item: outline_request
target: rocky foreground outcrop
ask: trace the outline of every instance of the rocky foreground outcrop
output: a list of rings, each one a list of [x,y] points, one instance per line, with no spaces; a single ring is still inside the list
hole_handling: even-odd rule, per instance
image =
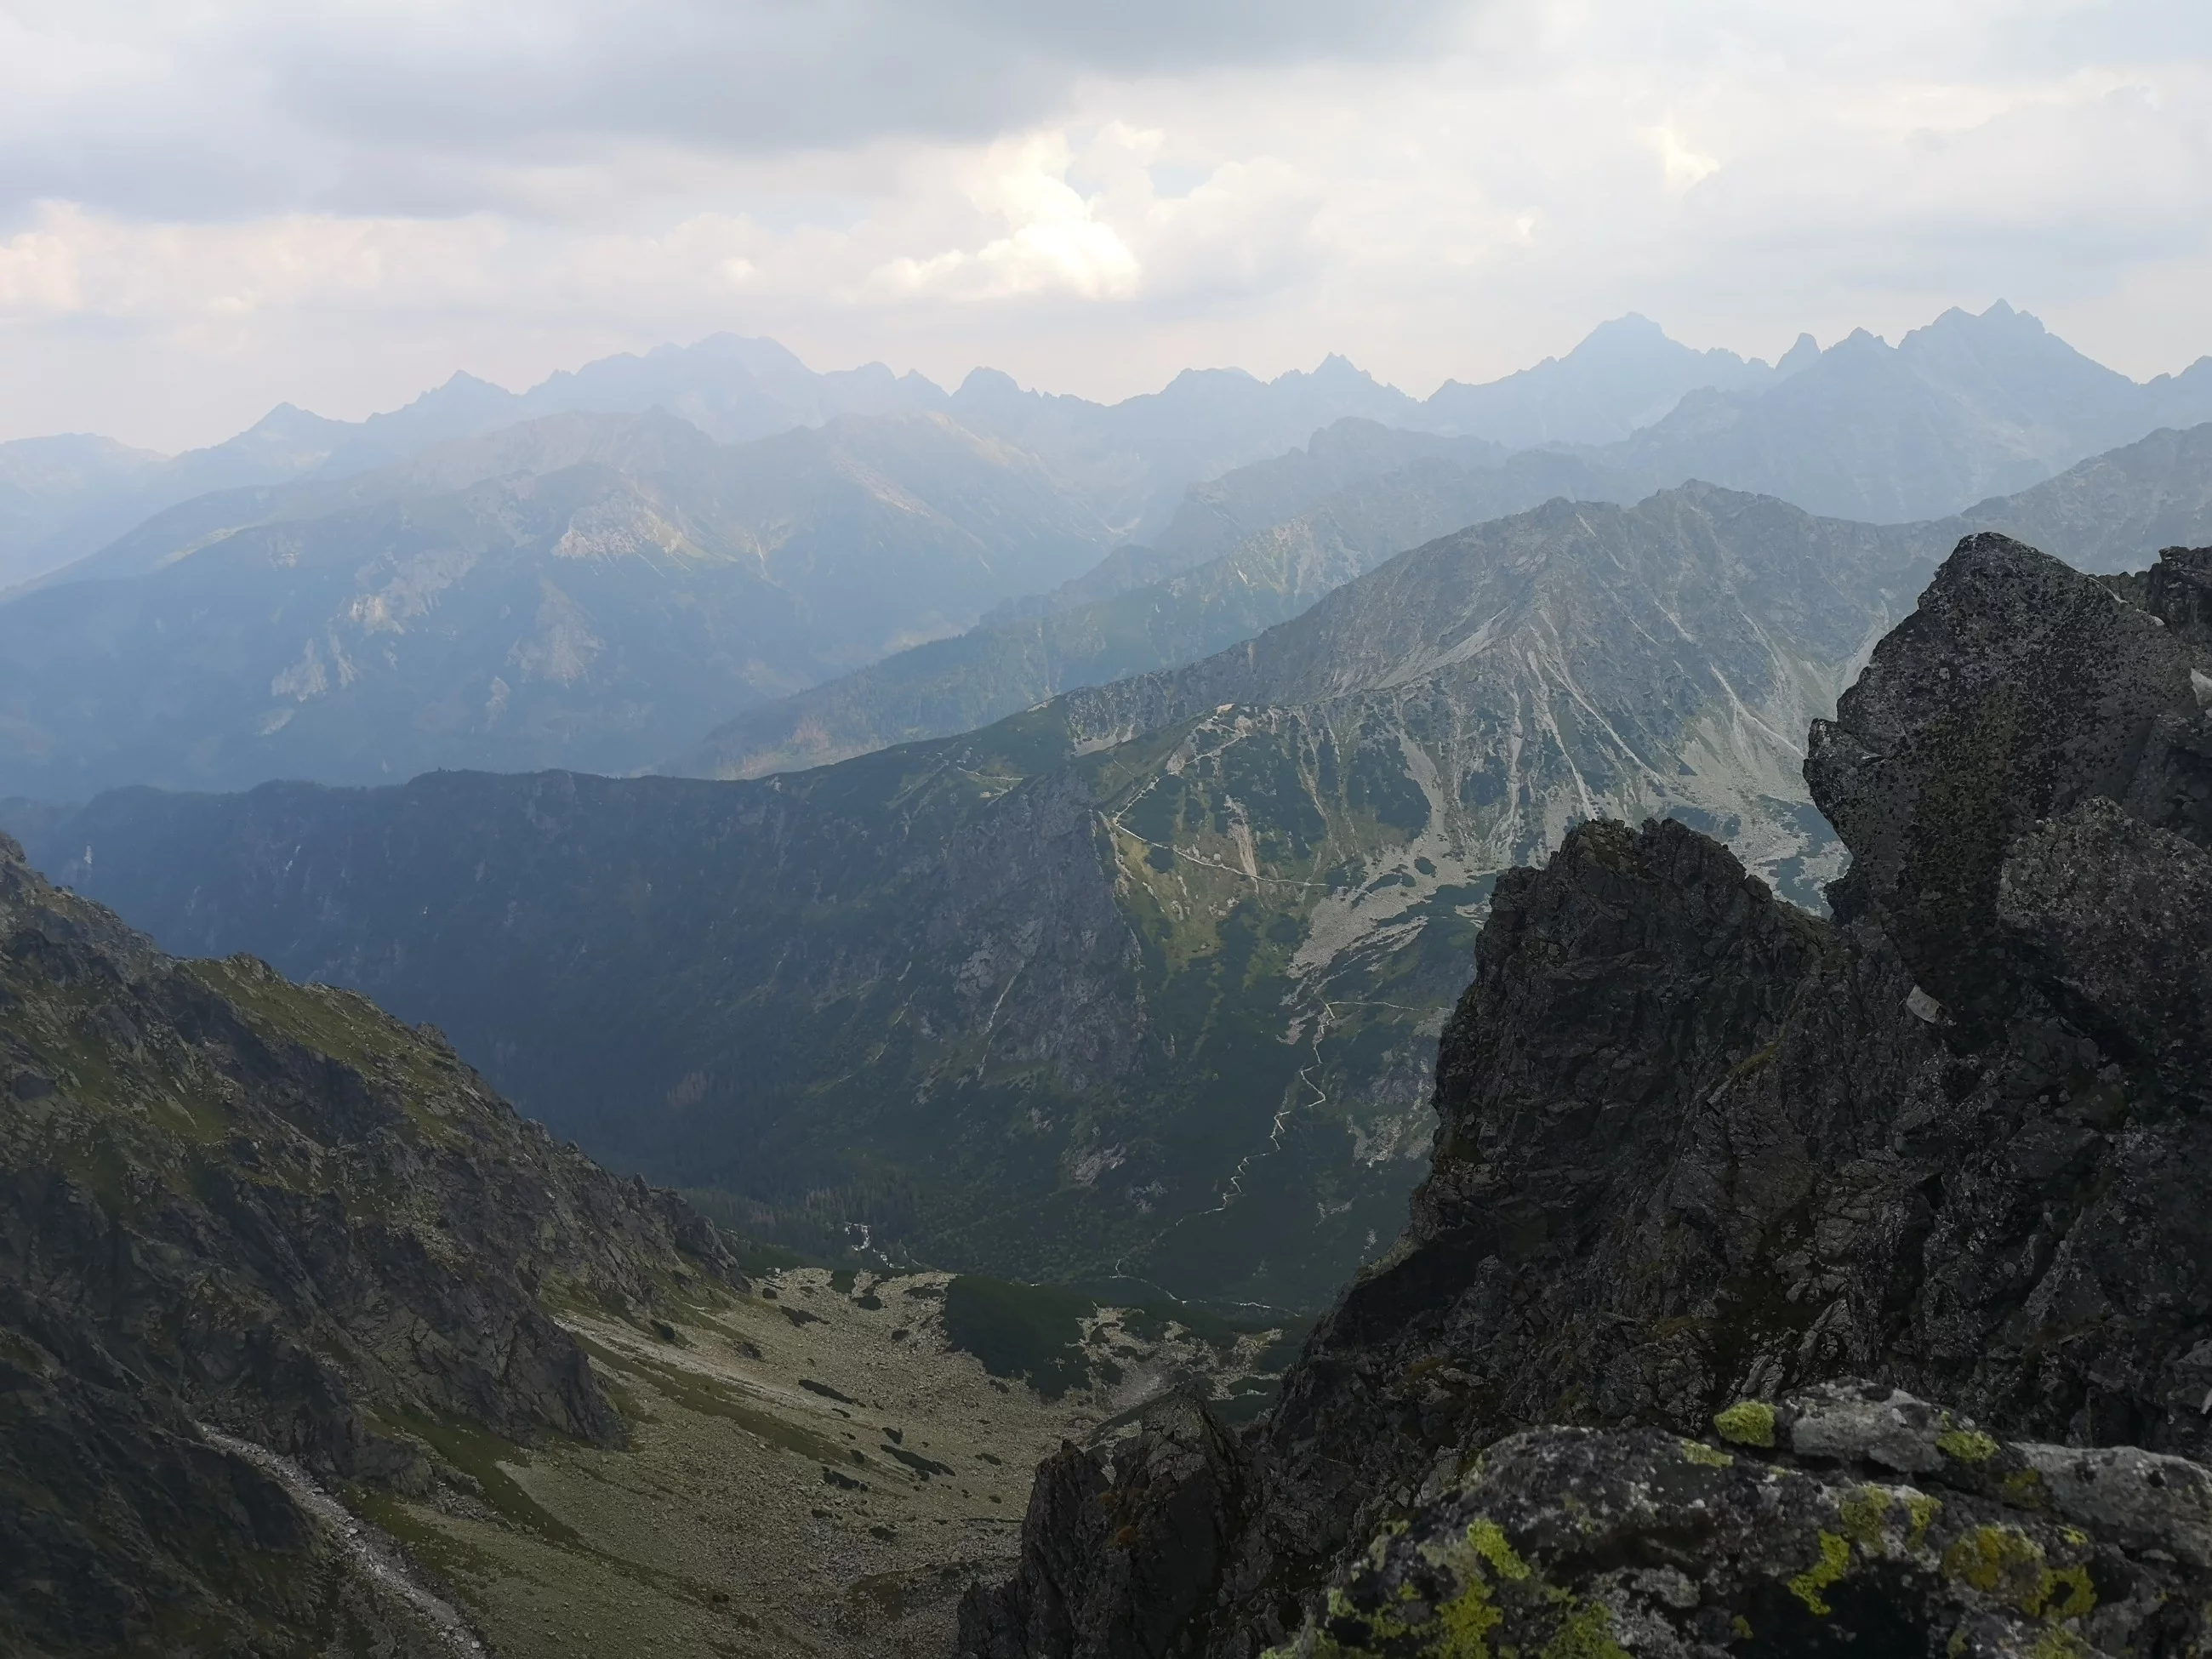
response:
[[[2212,1476],[2193,1462],[2137,1450],[2001,1443],[1965,1420],[1887,1388],[1832,1386],[1723,1413],[1711,1439],[1689,1439],[1656,1428],[1528,1430],[1493,1444],[1469,1472],[1427,1497],[1407,1524],[1385,1529],[1286,1650],[1297,1659],[1361,1653],[1609,1655],[1932,1653],[2031,1656],[2182,1652],[2202,1636],[2201,1606],[2212,1563]]]
[[[423,1491],[438,1480],[467,1480],[440,1449],[471,1435],[618,1444],[624,1429],[577,1342],[553,1317],[566,1304],[647,1322],[656,1310],[744,1282],[715,1231],[671,1195],[617,1178],[514,1114],[430,1031],[406,1028],[356,994],[292,984],[252,958],[185,963],[164,956],[100,908],[47,885],[0,836],[0,1651],[44,1653],[452,1653],[459,1638],[389,1573],[364,1569],[358,1530],[332,1526],[309,1480]]]
[[[2212,1448],[2212,550],[2171,550],[2147,576],[2094,580],[1997,535],[1964,541],[1810,744],[1807,781],[1854,857],[1825,921],[1778,902],[1722,847],[1674,823],[1582,826],[1544,868],[1505,876],[1438,1065],[1437,1148],[1404,1240],[1318,1326],[1274,1415],[1240,1443],[1182,1412],[1106,1456],[1071,1447],[1041,1472],[1016,1580],[969,1596],[962,1650],[974,1656],[1247,1655],[1286,1643],[1304,1653],[2197,1653],[2209,1640],[2205,1461]]]

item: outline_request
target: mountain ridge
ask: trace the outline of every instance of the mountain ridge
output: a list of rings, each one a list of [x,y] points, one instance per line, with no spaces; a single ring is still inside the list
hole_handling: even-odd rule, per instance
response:
[[[1607,803],[1692,814],[1808,902],[1833,867],[1833,840],[1804,802],[1787,729],[1826,709],[1867,642],[1903,611],[1933,556],[1899,530],[1816,521],[1782,503],[1699,489],[1627,508],[1558,503],[1403,554],[1254,645],[1176,675],[1073,694],[976,732],[749,783],[437,775],[385,792],[270,787],[229,799],[118,793],[35,831],[58,870],[182,946],[258,949],[295,973],[361,986],[412,1018],[436,1018],[508,1092],[605,1153],[735,1192],[742,1225],[794,1239],[864,1225],[877,1249],[1030,1277],[1128,1273],[1192,1296],[1309,1303],[1395,1225],[1421,1110],[1419,1072],[1492,877]],[[1263,1264],[1233,1283],[1212,1263]],[[602,1035],[572,1054],[563,1031]]]
[[[441,766],[568,764],[617,773],[641,769],[724,714],[966,623],[994,600],[1088,566],[1109,544],[1107,529],[1066,499],[1036,459],[937,415],[845,417],[743,446],[721,446],[665,411],[635,417],[567,416],[470,441],[349,482],[300,483],[177,507],[83,566],[87,580],[40,587],[1,605],[0,771],[13,791],[55,796],[126,781],[240,786],[289,772],[360,781]]]
[[[1467,467],[1435,454],[1402,471],[1361,478],[1227,554],[1152,584],[1122,586],[1140,571],[1126,550],[1062,591],[1035,617],[1003,606],[965,635],[895,656],[738,717],[659,769],[702,776],[749,776],[834,761],[891,743],[944,736],[1067,691],[1123,676],[1173,670],[1280,622],[1387,556],[1450,528],[1454,517],[1478,520],[1556,495],[1625,502],[1640,493],[1631,479],[1603,471],[1577,453],[1538,451]],[[1920,527],[1930,544],[1948,544],[1974,528],[2002,529],[2099,571],[2148,560],[2160,547],[2212,538],[2212,422],[2182,432],[2164,431],[2087,461],[2011,497],[1990,497],[1954,516]],[[1100,586],[1116,590],[1103,601],[1060,603]],[[1194,490],[1194,516],[1212,516]]]
[[[2212,645],[2212,549],[2172,550],[2142,577],[2100,580],[1989,532],[1965,538],[1807,746],[1808,783],[1856,855],[1827,921],[1784,906],[1719,844],[1675,822],[1583,823],[1545,864],[1503,875],[1438,1062],[1435,1151],[1405,1236],[1318,1323],[1272,1418],[1239,1437],[1193,1401],[1040,1467],[1017,1577],[963,1603],[961,1652],[973,1659],[1087,1659],[1146,1629],[1157,1651],[1462,1654],[1466,1632],[1566,1651],[1622,1651],[1621,1638],[1675,1650],[2186,1650],[2162,1594],[2130,1597],[2161,1561],[2203,1575],[2212,1443],[2202,1405],[2212,1301],[2195,1175],[2206,1156],[2203,1000],[2212,955],[2200,894],[2212,890],[2212,744],[2201,690]],[[2033,1596],[1972,1566],[1983,1550],[2081,1574],[2081,1596]]]
[[[455,1434],[618,1444],[627,1430],[579,1343],[550,1313],[572,1299],[646,1318],[653,1310],[736,1292],[744,1282],[714,1229],[669,1195],[617,1179],[514,1114],[432,1032],[410,1030],[351,994],[292,985],[253,959],[178,963],[97,907],[48,884],[0,837],[0,1070],[6,1075],[6,1180],[0,1182],[0,1633],[40,1652],[156,1651],[184,1645],[311,1647],[318,1637],[401,1654],[451,1654],[465,1629],[360,1553],[357,1527],[332,1528],[317,1482],[421,1493],[455,1479]]]
[[[146,517],[210,490],[275,485],[312,472],[335,477],[387,465],[432,445],[556,412],[637,413],[665,406],[722,441],[748,441],[839,416],[947,410],[1037,451],[1090,495],[1127,538],[1147,543],[1167,525],[1188,485],[1289,448],[1338,418],[1358,416],[1523,448],[1555,441],[1600,445],[1625,441],[1692,393],[1723,399],[1703,424],[1735,424],[1727,398],[1780,389],[1827,357],[1804,337],[1778,366],[1676,345],[1633,313],[1597,328],[1570,353],[1477,387],[1451,380],[1424,403],[1379,384],[1337,357],[1264,383],[1240,371],[1187,370],[1161,390],[1111,404],[1020,389],[1000,371],[977,370],[950,394],[915,374],[898,377],[879,364],[817,374],[775,342],[724,334],[559,371],[523,392],[509,392],[462,372],[402,409],[344,423],[282,404],[246,432],[209,447],[125,468],[70,487],[55,483],[0,496],[0,586],[36,577],[105,544]],[[1975,467],[1947,481],[1953,499],[1912,498],[1896,517],[1933,516],[2023,477],[1997,476],[2005,463],[2053,469],[2157,427],[2212,416],[2212,369],[2199,365],[2135,388],[2142,408],[2128,431],[2100,427],[2063,445],[1996,441]],[[1865,517],[1884,502],[1847,480],[1795,479],[1743,453],[1707,445],[1708,459],[1656,481],[1661,486],[1700,472],[1729,486],[1784,494],[1814,509]],[[1975,402],[1961,374],[1978,349],[1937,350],[1967,323],[2033,344],[2042,328],[2000,302],[1977,319],[1955,312],[1906,337],[1904,350],[1939,370],[1953,411]],[[0,446],[0,478],[24,469],[40,439]],[[2106,391],[2136,385],[2104,370]],[[2047,391],[2029,382],[2014,388],[2045,399]]]

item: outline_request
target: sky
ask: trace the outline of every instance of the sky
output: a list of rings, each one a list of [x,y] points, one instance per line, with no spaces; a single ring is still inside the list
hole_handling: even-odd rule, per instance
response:
[[[1566,349],[1602,319],[1640,310],[1685,342],[1772,358],[1804,330],[1826,343],[1861,325],[1893,338],[1948,307],[2009,300],[2098,359],[2142,379],[2212,353],[2212,5],[2194,0],[0,0],[0,439],[80,429],[165,451],[221,440],[283,400],[348,419],[398,404],[461,368],[517,389],[599,356],[726,331],[778,337],[819,369],[879,360],[951,385],[980,363],[1042,387],[1109,399],[1158,386],[1182,368],[1237,365],[1269,376],[1338,352],[1419,396],[1448,378],[1480,381]]]

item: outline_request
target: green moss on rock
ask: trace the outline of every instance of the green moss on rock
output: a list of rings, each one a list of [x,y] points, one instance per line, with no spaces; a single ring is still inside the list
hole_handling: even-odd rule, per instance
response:
[[[1738,1402],[1715,1415],[1713,1421],[1717,1431],[1723,1437],[1735,1443],[1759,1448],[1772,1448],[1776,1443],[1776,1418],[1772,1406],[1759,1401],[1747,1400]]]

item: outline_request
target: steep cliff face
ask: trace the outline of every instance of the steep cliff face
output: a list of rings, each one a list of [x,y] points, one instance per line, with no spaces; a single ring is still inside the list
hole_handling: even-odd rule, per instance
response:
[[[625,1429],[555,1311],[574,1306],[635,1318],[742,1282],[714,1230],[666,1194],[622,1182],[513,1114],[430,1032],[409,1030],[353,994],[294,986],[252,958],[185,963],[163,956],[102,909],[49,886],[0,838],[0,1644],[41,1652],[308,1651],[355,1639],[401,1651],[452,1652],[457,1635],[361,1564],[305,1497],[305,1477],[420,1492],[449,1471],[438,1447],[457,1431],[619,1444]]]
[[[1846,1377],[1906,1390],[2022,1441],[2205,1459],[2212,1447],[2212,1236],[2200,1198],[2212,1159],[2206,1019],[2212,641],[2200,621],[2212,553],[2170,551],[2148,579],[2104,583],[1994,534],[1964,541],[1813,741],[1807,779],[1855,856],[1830,922],[1781,904],[1724,849],[1676,823],[1583,825],[1545,866],[1501,877],[1469,986],[1442,1044],[1434,1161],[1399,1249],[1357,1282],[1317,1328],[1273,1419],[1205,1466],[1234,1524],[1212,1579],[1181,1596],[1171,1639],[1115,1647],[1097,1619],[1057,1645],[1024,1636],[1035,1573],[969,1601],[965,1639],[976,1654],[1249,1652],[1297,1632],[1327,1582],[1380,1528],[1413,1521],[1350,1588],[1362,1607],[1420,1538],[1486,1516],[1516,1562],[1548,1555],[1560,1594],[1593,1598],[1595,1629],[1648,1630],[1649,1597],[1558,1543],[1560,1509],[1632,1478],[1681,1503],[1634,1436],[1543,1441],[1548,1425],[1725,1434],[1772,1445],[1775,1401]],[[1747,1614],[1742,1583],[1889,1566],[1958,1579],[1965,1557],[1803,1524],[1743,1532],[1725,1573],[1713,1538],[1652,1510],[1629,1529],[1680,1577],[1681,1606]],[[1450,1652],[1439,1585],[1410,1584],[1395,1633],[1327,1613],[1299,1639],[1310,1651]],[[1984,1603],[1907,1591],[1875,1572],[1873,1593],[1914,1651],[1965,1631],[1960,1651],[2027,1651],[1980,1629]],[[1060,1599],[1096,1603],[1121,1551],[1162,1548],[1143,1528],[1098,1550]],[[1753,1650],[1722,1629],[1630,1644],[1637,1652]],[[2124,1550],[2082,1565],[2102,1600],[2126,1595]],[[1954,1439],[1913,1492],[1942,1504],[1935,1478],[1994,1442]],[[1498,1630],[1549,1641],[1565,1602]],[[2023,1515],[2049,1507],[2026,1476],[1995,1494]],[[2058,1634],[2113,1650],[2137,1638],[2075,1622]],[[2199,1524],[2200,1495],[2159,1511],[2169,1534]],[[2202,1640],[2195,1611],[2145,1651]],[[1840,1486],[1802,1513],[1837,1514]]]

